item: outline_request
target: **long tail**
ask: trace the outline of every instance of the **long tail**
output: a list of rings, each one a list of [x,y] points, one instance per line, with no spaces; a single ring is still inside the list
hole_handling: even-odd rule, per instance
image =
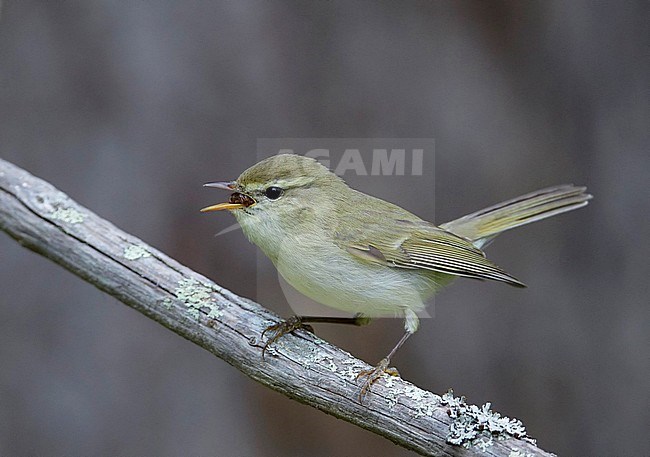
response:
[[[503,202],[441,225],[445,229],[470,240],[479,248],[484,246],[501,232],[523,225],[540,220],[585,206],[593,196],[586,193],[586,187],[577,187],[573,185],[560,185],[543,189]]]

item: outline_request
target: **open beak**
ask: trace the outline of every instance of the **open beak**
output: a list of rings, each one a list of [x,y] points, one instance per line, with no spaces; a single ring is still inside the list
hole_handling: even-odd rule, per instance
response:
[[[207,187],[217,188],[225,190],[233,190],[237,184],[233,181],[228,182],[224,181],[225,182],[216,182],[206,183],[202,186]]]
[[[206,207],[199,210],[202,212],[208,212],[226,210],[232,210],[250,206],[255,203],[253,199],[238,192],[234,192],[230,197],[230,201]],[[236,187],[236,182],[232,181],[228,182],[213,182],[204,184],[204,187],[210,187],[233,191]]]

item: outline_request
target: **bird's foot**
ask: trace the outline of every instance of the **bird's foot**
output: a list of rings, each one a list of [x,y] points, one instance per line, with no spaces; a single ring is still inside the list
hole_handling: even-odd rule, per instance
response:
[[[359,400],[361,404],[368,393],[369,393],[373,384],[385,373],[391,376],[399,376],[398,370],[388,366],[391,361],[387,358],[383,358],[377,366],[370,370],[364,370],[360,371],[355,380],[363,379],[359,395]]]
[[[269,337],[262,350],[262,357],[264,360],[265,353],[269,346],[273,344],[283,336],[292,332],[298,329],[303,329],[313,333],[313,328],[309,325],[304,323],[300,316],[293,316],[288,319],[268,327],[262,332],[261,337],[263,338],[266,333],[269,332]]]

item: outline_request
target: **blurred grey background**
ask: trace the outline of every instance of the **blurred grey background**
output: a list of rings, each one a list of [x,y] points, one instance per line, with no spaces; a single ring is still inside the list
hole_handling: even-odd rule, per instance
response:
[[[502,235],[489,249],[490,257],[530,286],[526,290],[462,279],[437,297],[434,314],[393,360],[404,378],[440,394],[451,387],[474,403],[492,402],[497,411],[521,419],[542,447],[560,455],[617,456],[650,455],[650,348],[648,182],[649,174],[649,11],[648,2],[518,1],[481,2],[97,1],[36,2],[4,0],[0,20],[0,156],[47,180],[105,218],[241,295],[255,297],[258,272],[274,299],[266,305],[287,316],[276,275],[238,231],[213,237],[234,221],[228,214],[202,215],[197,209],[217,202],[223,195],[200,186],[207,181],[233,178],[258,159],[257,138],[308,137],[420,137],[436,139],[435,196],[429,193],[431,173],[419,178],[365,180],[356,187],[388,199],[439,223],[534,189],[565,182],[588,185],[595,198],[587,208]],[[1,234],[0,247],[0,455],[278,456],[411,455],[392,443],[262,388],[224,363]],[[401,333],[402,323],[388,319],[360,329],[319,326],[316,333],[372,363],[382,358]]]

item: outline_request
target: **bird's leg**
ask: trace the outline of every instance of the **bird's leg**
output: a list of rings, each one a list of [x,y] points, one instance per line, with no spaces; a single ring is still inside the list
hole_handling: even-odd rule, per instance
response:
[[[366,317],[359,313],[352,317],[339,317],[317,316],[305,316],[299,317],[303,322],[314,323],[321,323],[344,324],[349,325],[362,326],[366,325],[370,322],[370,318]]]
[[[267,332],[270,332],[270,335],[262,350],[262,357],[264,358],[267,348],[281,338],[281,337],[298,329],[303,329],[313,333],[313,327],[308,323],[329,323],[353,325],[360,326],[370,323],[370,318],[358,314],[353,317],[338,317],[316,316],[293,316],[288,319],[268,327],[262,332],[262,339]]]
[[[405,312],[405,332],[399,341],[386,357],[379,362],[372,370],[363,370],[357,375],[356,380],[363,379],[359,395],[359,400],[361,404],[365,396],[369,393],[372,386],[384,373],[394,376],[399,376],[397,369],[389,367],[390,361],[396,352],[417,329],[419,325],[419,320],[416,314],[408,308]]]
[[[365,397],[370,391],[372,385],[385,373],[394,376],[399,376],[397,369],[389,367],[390,361],[392,357],[395,353],[413,333],[406,331],[395,347],[391,350],[389,354],[376,365],[373,369],[360,371],[356,378],[358,380],[363,379],[359,395],[360,402],[362,402]]]

